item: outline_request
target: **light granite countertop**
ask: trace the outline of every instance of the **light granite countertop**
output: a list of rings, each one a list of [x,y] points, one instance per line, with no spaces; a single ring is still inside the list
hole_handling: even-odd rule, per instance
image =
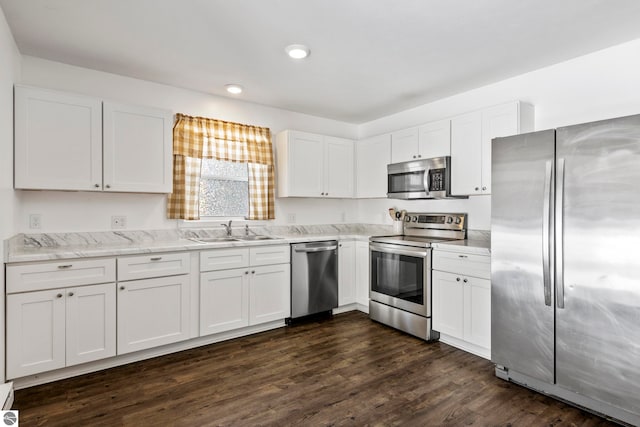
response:
[[[393,226],[365,224],[337,224],[333,225],[281,226],[251,227],[250,233],[275,237],[271,240],[249,241],[230,241],[206,243],[197,242],[191,239],[211,237],[224,237],[224,231],[217,229],[190,229],[127,231],[26,234],[19,234],[5,241],[5,263],[32,262],[54,260],[170,252],[286,244],[303,242],[340,239],[352,239],[360,241],[367,241],[371,235],[393,235]],[[434,248],[445,250],[467,251],[471,253],[489,254],[490,239],[487,232],[479,232],[469,231],[469,240],[434,244]],[[244,233],[244,229],[233,229],[233,237],[241,237]]]

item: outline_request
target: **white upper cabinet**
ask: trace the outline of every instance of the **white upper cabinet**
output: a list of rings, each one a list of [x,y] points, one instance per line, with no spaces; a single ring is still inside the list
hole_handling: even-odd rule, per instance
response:
[[[356,142],[355,150],[356,162],[356,197],[361,198],[386,198],[387,190],[387,166],[391,161],[391,134],[385,134],[362,140]]]
[[[420,159],[425,159],[450,155],[450,120],[440,120],[442,121],[432,122],[419,127],[402,130],[392,133],[392,163],[402,162]]]
[[[326,136],[305,132],[286,130],[276,135],[276,146],[278,185],[278,197],[321,197],[352,198],[354,191],[354,154],[353,141],[346,139]]]
[[[172,192],[172,115],[169,111],[104,102],[95,98],[38,88],[15,86],[15,189],[102,191],[166,193]]]
[[[450,134],[451,120],[442,120],[435,122],[429,123],[419,127],[419,150],[418,155],[422,158],[432,158],[446,156],[450,155]]]
[[[419,132],[418,128],[411,128],[391,133],[391,163],[403,162],[417,159],[419,155]]]
[[[534,120],[534,111],[533,106],[517,101],[504,104],[456,117],[451,120],[451,171],[452,195],[475,195],[491,193],[491,142],[493,138],[528,132],[533,130]]]
[[[102,191],[102,135],[101,104],[99,100],[88,97],[34,88],[15,86],[15,189],[53,189],[96,191]]]
[[[165,110],[103,102],[103,141],[104,147],[103,156],[104,190],[122,192],[171,193],[172,186],[172,113]]]

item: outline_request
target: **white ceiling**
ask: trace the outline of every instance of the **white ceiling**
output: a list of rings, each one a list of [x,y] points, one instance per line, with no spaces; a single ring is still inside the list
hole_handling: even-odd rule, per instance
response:
[[[361,123],[640,37],[640,1],[633,0],[0,0],[4,12],[21,53],[80,66],[225,96],[224,84],[237,83],[246,87],[239,99],[353,123]],[[311,56],[305,61],[292,60],[284,54],[285,45],[303,42],[311,48]]]

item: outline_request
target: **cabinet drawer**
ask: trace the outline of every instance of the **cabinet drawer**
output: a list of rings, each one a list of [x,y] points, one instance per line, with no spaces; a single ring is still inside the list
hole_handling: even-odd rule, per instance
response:
[[[290,245],[278,245],[276,246],[266,246],[250,248],[250,265],[255,266],[276,264],[289,263],[290,261]]]
[[[490,256],[471,254],[434,250],[432,268],[435,270],[449,272],[457,274],[487,279],[490,279]]]
[[[125,257],[117,259],[118,275],[118,281],[134,280],[183,274],[189,273],[190,267],[190,261],[189,253],[164,254],[152,254],[141,256]]]
[[[100,259],[96,260],[67,260],[63,261],[17,265],[7,265],[6,272],[7,293],[25,292],[82,285],[115,282],[116,272],[115,259]]]
[[[204,251],[200,252],[200,272],[228,269],[240,268],[249,266],[249,248],[234,248],[232,249],[220,249]]]

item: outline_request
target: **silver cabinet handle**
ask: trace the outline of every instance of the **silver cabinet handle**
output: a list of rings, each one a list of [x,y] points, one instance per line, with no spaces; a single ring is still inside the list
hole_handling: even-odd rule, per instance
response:
[[[65,264],[67,265],[60,265],[59,264],[58,269],[67,269],[72,267],[74,265],[70,264]]]
[[[162,257],[154,257],[150,258],[150,261],[158,261],[162,259]]]
[[[555,224],[556,236],[556,293],[556,304],[557,308],[562,309],[565,307],[564,295],[563,252],[563,242],[564,238],[563,231],[563,211],[564,205],[563,201],[564,185],[564,179],[565,159],[559,158],[557,166],[557,173],[556,198],[559,209],[556,210]]]
[[[125,290],[125,286],[120,286],[120,290]]]
[[[542,250],[543,272],[543,288],[545,305],[551,306],[551,287],[550,260],[551,207],[552,207],[551,200],[552,170],[552,164],[551,160],[548,160],[545,165],[545,172],[543,200],[542,231]]]
[[[468,256],[466,255],[458,255],[459,258],[468,258]]]
[[[68,295],[69,297],[73,297],[74,296],[74,292],[69,292]]]
[[[62,293],[58,293],[56,296],[56,298],[62,298],[63,296],[63,294]]]

